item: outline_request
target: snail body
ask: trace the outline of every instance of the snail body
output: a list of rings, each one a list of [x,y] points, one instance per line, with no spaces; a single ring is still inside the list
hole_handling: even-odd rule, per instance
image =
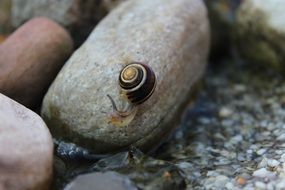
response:
[[[127,107],[122,110],[119,110],[115,102],[111,96],[107,95],[111,102],[115,115],[111,115],[111,123],[116,126],[120,126],[120,127],[128,125],[134,118],[137,111],[137,105],[141,104],[147,100],[151,96],[155,89],[156,85],[156,77],[154,72],[151,67],[145,64],[137,62],[133,62],[125,66],[121,71],[118,78],[119,84],[123,98],[126,98],[129,103]]]

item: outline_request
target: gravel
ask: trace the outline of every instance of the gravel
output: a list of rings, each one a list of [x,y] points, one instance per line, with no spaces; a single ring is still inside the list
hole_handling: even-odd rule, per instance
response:
[[[284,121],[285,115],[285,84],[282,77],[272,71],[269,71],[262,68],[254,68],[249,64],[230,61],[222,61],[224,62],[212,66],[206,76],[205,83],[205,87],[194,107],[189,108],[182,122],[182,126],[176,133],[181,135],[174,135],[174,138],[164,145],[159,152],[158,157],[164,159],[174,162],[187,174],[187,189],[244,189],[248,190],[253,189],[285,189],[285,125]]]

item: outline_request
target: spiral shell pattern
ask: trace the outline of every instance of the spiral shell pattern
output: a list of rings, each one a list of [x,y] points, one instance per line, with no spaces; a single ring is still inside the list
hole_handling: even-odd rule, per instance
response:
[[[121,70],[119,77],[119,84],[123,91],[126,95],[129,101],[134,104],[140,104],[147,100],[152,94],[154,92],[156,85],[156,78],[155,74],[151,68],[147,65],[142,63],[135,62],[127,65]]]

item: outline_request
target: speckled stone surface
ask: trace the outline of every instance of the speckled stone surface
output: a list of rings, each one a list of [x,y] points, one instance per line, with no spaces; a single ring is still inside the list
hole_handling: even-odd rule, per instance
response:
[[[53,144],[51,135],[47,127],[41,118],[35,113],[16,102],[5,96],[0,93],[0,168],[0,190],[48,190],[52,178]]]
[[[284,23],[285,17],[285,13],[282,8],[285,6],[285,2],[281,0],[270,0],[265,3],[261,0],[252,0],[250,1],[244,1],[238,12],[237,18],[236,31],[236,41],[238,45],[239,50],[244,57],[248,60],[254,63],[258,64],[262,64],[275,69],[284,73],[285,71],[284,58],[285,50],[285,27]]]
[[[209,31],[207,13],[202,0],[179,0],[175,1],[169,0],[133,0],[122,4],[104,19],[94,30],[87,40],[73,55],[65,65],[46,95],[43,105],[42,112],[43,117],[55,137],[74,142],[84,147],[88,147],[95,152],[107,152],[119,150],[133,144],[143,149],[148,150],[158,145],[161,140],[173,129],[175,120],[179,120],[179,115],[191,92],[191,88],[201,77],[206,65],[209,43]],[[142,62],[151,66],[157,77],[157,87],[150,99],[139,107],[135,119],[126,127],[117,127],[110,124],[110,116],[113,112],[111,103],[106,94],[110,94],[118,105],[123,101],[119,93],[118,76],[120,71],[125,65],[135,61]]]

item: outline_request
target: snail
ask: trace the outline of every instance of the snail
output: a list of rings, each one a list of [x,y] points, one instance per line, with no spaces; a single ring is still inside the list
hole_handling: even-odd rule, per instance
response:
[[[155,89],[156,85],[156,77],[154,72],[151,67],[143,63],[134,62],[125,66],[120,72],[118,82],[119,80],[119,85],[121,89],[121,96],[128,101],[126,105],[121,111],[117,108],[116,104],[110,95],[107,95],[110,100],[112,104],[113,109],[115,113],[111,118],[111,123],[112,123],[118,126],[124,126],[131,122],[135,115],[137,110],[137,106],[141,104],[147,100],[153,93]]]

